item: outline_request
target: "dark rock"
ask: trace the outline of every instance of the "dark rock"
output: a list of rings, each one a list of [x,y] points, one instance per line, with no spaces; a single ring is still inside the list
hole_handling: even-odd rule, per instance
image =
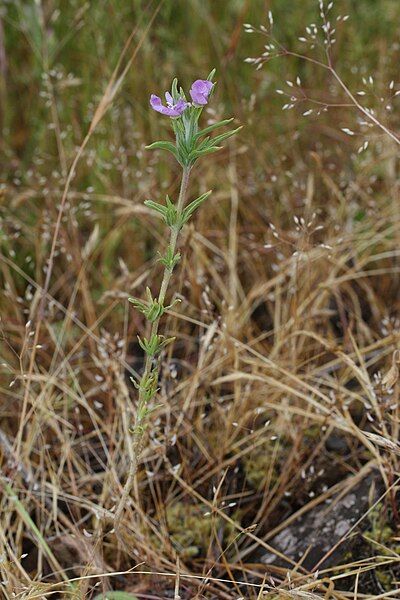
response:
[[[335,431],[330,434],[325,443],[325,446],[328,451],[332,451],[338,453],[345,453],[349,451],[349,446],[346,439],[344,435],[343,435]]]
[[[358,536],[352,534],[349,539],[341,542],[342,538],[346,535],[368,509],[371,501],[371,489],[373,493],[372,502],[378,497],[379,477],[376,473],[370,473],[344,496],[337,495],[331,499],[329,503],[324,502],[300,517],[270,540],[268,542],[271,546],[292,561],[299,563],[306,569],[325,568],[339,563],[341,557],[356,543]],[[268,552],[261,557],[261,562],[267,564],[290,569],[294,564]],[[361,522],[358,531],[362,530],[363,525]]]

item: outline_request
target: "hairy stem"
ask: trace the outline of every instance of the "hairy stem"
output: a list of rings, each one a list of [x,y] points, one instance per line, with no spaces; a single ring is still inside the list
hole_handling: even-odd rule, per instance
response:
[[[120,499],[115,514],[115,527],[117,531],[120,525],[123,511],[127,503],[134,481],[138,467],[140,457],[143,447],[145,428],[139,417],[135,424],[132,440],[132,450],[128,476]],[[143,373],[139,385],[138,415],[141,414],[141,408],[148,402],[144,396],[142,382],[143,384],[152,372],[154,359],[153,355],[147,354]],[[190,173],[190,167],[185,166],[183,169],[180,189],[177,206],[178,222],[185,204],[186,197]],[[171,270],[165,267],[163,277],[158,296],[158,303],[163,306],[172,274]],[[173,226],[171,230],[169,245],[173,255],[175,254],[180,229],[179,226]],[[158,333],[160,321],[160,316],[152,324],[150,338]]]
[[[178,218],[179,218],[184,207],[186,196],[190,172],[190,167],[184,167],[182,175],[181,184],[177,207]],[[163,278],[158,297],[158,303],[162,305],[164,304],[166,294],[172,274],[172,273],[169,269],[165,268]],[[174,226],[171,231],[169,247],[171,248],[173,256],[175,254],[179,232],[179,228]],[[147,354],[144,373],[142,379],[150,373],[152,364],[153,357]],[[150,337],[158,333],[160,318],[159,318],[153,322]]]

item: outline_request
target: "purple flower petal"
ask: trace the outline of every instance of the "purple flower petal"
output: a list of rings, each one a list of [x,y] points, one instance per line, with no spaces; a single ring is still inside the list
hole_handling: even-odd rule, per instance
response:
[[[158,110],[162,105],[161,99],[157,96],[154,94],[153,93],[150,97],[150,104],[151,106],[154,110]]]
[[[192,85],[192,89],[198,92],[206,94],[209,94],[214,84],[211,81],[207,80],[196,80]]]
[[[188,105],[189,104],[182,99],[179,99],[176,104],[173,103],[173,99],[167,92],[166,96],[168,104],[168,106],[164,106],[160,98],[156,95],[152,94],[150,98],[150,104],[153,109],[158,112],[166,116],[173,117],[173,118],[178,117],[184,112]],[[171,97],[172,102],[168,101]]]
[[[178,114],[182,114],[182,113],[189,105],[189,103],[182,99],[182,98],[178,100],[178,102],[174,105],[174,109],[180,113]]]
[[[192,99],[195,104],[202,106],[206,105],[208,102],[208,98],[214,84],[210,81],[206,80],[196,80],[192,85],[190,90],[190,94]]]

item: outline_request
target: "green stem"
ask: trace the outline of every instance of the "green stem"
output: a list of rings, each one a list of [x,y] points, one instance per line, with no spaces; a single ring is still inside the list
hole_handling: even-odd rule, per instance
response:
[[[178,222],[184,207],[188,185],[190,172],[190,167],[184,167],[181,182],[181,184],[177,207]],[[164,304],[166,294],[172,274],[172,273],[169,269],[165,268],[161,285],[158,297],[158,303],[163,306]],[[172,227],[171,232],[169,246],[172,251],[172,255],[176,255],[175,254],[179,232],[179,227]],[[142,379],[149,375],[151,369],[153,357],[147,354],[145,368]],[[160,317],[153,322],[151,330],[150,338],[158,333]]]
[[[143,445],[144,431],[143,424],[137,421],[135,425],[132,442],[133,451],[127,479],[119,502],[115,514],[115,529],[118,531],[123,511],[129,497],[136,474]],[[181,214],[185,205],[191,167],[185,166],[183,169],[180,189],[177,206],[178,222],[179,223]],[[142,389],[142,384],[152,372],[154,356],[147,354],[146,357],[144,370],[139,383],[139,389],[138,414],[142,414],[141,410],[146,401]],[[163,306],[171,277],[173,272],[169,269],[165,267],[158,297],[158,303]],[[172,251],[172,255],[175,255],[180,228],[177,226],[171,228],[169,247]],[[152,323],[150,339],[158,333],[160,321],[160,316]]]

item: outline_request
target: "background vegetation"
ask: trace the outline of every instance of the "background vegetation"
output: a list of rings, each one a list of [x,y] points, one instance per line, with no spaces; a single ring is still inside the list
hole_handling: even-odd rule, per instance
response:
[[[335,106],[317,116],[313,99],[324,104],[350,104],[337,82],[319,66],[291,55],[275,59],[258,69],[244,59],[261,56],[268,41],[261,33],[244,33],[244,23],[268,26],[268,10],[274,13],[274,35],[292,52],[302,52],[305,26],[321,22],[316,0],[128,0],[2,0],[0,16],[0,221],[1,338],[0,461],[0,547],[1,591],[5,598],[91,598],[117,589],[140,598],[329,598],[395,598],[400,577],[398,494],[398,402],[397,371],[400,313],[398,144],[378,128],[367,128],[355,106]],[[170,311],[166,328],[177,340],[164,357],[157,411],[147,436],[140,469],[124,519],[124,537],[113,531],[113,509],[120,495],[129,460],[129,429],[137,396],[129,375],[141,369],[143,358],[135,336],[143,334],[144,322],[128,303],[129,295],[142,296],[146,285],[158,287],[160,272],[153,255],[165,246],[164,229],[143,204],[144,199],[177,194],[177,169],[167,157],[145,151],[145,145],[166,135],[167,121],[149,110],[149,93],[162,93],[176,75],[187,90],[193,79],[205,77],[216,66],[218,86],[206,118],[233,116],[244,127],[226,150],[203,161],[195,170],[193,195],[214,189],[212,197],[183,235],[183,261],[174,280],[183,308]],[[396,0],[336,0],[330,15],[350,15],[338,29],[332,54],[334,66],[353,94],[393,131],[399,131],[400,3]],[[288,544],[280,550],[289,562],[276,564],[266,558],[283,530],[285,539],[301,514],[319,540],[332,539],[331,546],[318,552],[316,539],[298,556]],[[345,524],[338,537],[312,525],[351,492],[362,513],[335,516]],[[74,160],[75,168],[67,188],[50,280],[46,287],[46,271],[63,192]],[[290,110],[281,111],[285,100],[277,89],[289,94],[298,76],[304,98]],[[293,528],[290,539],[309,538]]]

